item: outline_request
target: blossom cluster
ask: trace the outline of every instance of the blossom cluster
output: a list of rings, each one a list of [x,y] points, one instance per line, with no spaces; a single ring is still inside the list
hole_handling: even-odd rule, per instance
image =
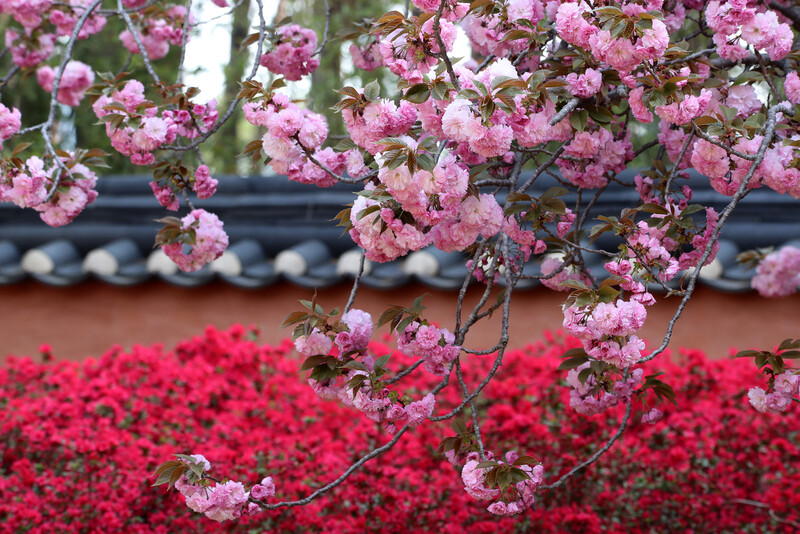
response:
[[[104,90],[102,94],[95,99],[92,106],[95,115],[105,123],[106,132],[114,148],[120,153],[129,157],[133,164],[147,166],[155,162],[155,151],[165,145],[173,143],[179,136],[189,139],[195,139],[213,127],[219,116],[216,106],[216,100],[212,100],[205,104],[187,104],[183,109],[165,109],[160,112],[154,102],[146,98],[144,85],[136,80],[130,80],[121,87],[115,85]]]
[[[79,61],[72,60],[67,63],[60,81],[57,97],[58,102],[62,104],[74,107],[79,105],[87,89],[94,83],[95,75],[90,66]],[[56,77],[56,72],[51,66],[44,66],[36,70],[38,84],[47,92],[52,92],[54,81]]]
[[[368,348],[374,327],[370,314],[359,309],[351,309],[342,315],[341,319],[332,329],[331,333],[326,333],[315,327],[310,333],[295,337],[295,349],[304,357],[311,358],[329,355],[335,346],[336,350],[333,355],[342,365],[338,375],[331,377],[316,379],[313,371],[307,381],[316,394],[325,399],[338,399],[342,404],[359,410],[368,419],[382,424],[387,431],[394,433],[402,426],[417,427],[432,416],[436,403],[435,396],[429,393],[416,402],[408,395],[400,395],[379,381],[377,372],[384,373],[374,355]]]
[[[22,68],[35,67],[48,59],[55,50],[56,38],[60,36],[71,36],[83,11],[91,4],[91,0],[72,0],[57,3],[50,0],[10,0],[0,5],[0,11],[8,15],[23,28],[10,27],[5,33],[5,46],[10,49],[13,63]],[[106,17],[94,11],[87,19],[77,33],[77,39],[85,39],[100,32],[105,26],[107,21]]]
[[[21,124],[21,112],[16,108],[9,108],[2,104],[0,104],[0,148],[2,148],[2,142],[8,140],[20,130]]]
[[[602,299],[582,305],[577,301],[565,306],[563,326],[566,332],[582,340],[585,351],[592,358],[609,364],[621,369],[630,367],[637,363],[645,346],[644,342],[635,334],[643,325],[647,315],[646,307],[655,303],[655,299],[646,289],[644,285],[633,278],[633,264],[627,260],[617,262],[608,262],[604,267],[613,275],[619,277],[621,289],[630,292],[630,300],[616,299]]]
[[[629,74],[643,62],[659,60],[663,55],[669,42],[669,37],[666,25],[662,20],[656,19],[650,21],[649,28],[639,25],[629,38],[612,36],[609,30],[600,28],[600,21],[587,5],[577,2],[566,2],[559,5],[555,17],[556,29],[561,37],[571,44],[590,51],[594,57],[610,65],[623,76]],[[636,22],[645,8],[639,6],[629,5],[625,14]],[[654,2],[660,7],[661,2]],[[588,14],[588,18],[583,15]]]
[[[416,25],[411,29],[398,29],[382,37],[378,45],[385,66],[394,74],[412,82],[421,81],[421,76],[431,70],[439,61],[437,56],[442,53],[450,52],[457,36],[457,27],[444,16],[440,21],[440,31],[439,36],[445,47],[443,51],[440,44],[434,33],[434,17],[429,17],[420,25]],[[464,6],[458,10],[463,14],[467,6]]]
[[[554,291],[571,291],[568,281],[572,280],[581,282],[585,284],[589,282],[587,275],[581,272],[573,266],[565,264],[563,259],[557,255],[547,255],[541,263],[540,268],[543,277],[541,280],[542,284]]]
[[[542,484],[544,470],[541,464],[532,465],[522,464],[516,467],[525,479],[511,485],[513,498],[506,501],[501,499],[502,493],[500,489],[490,488],[486,486],[488,474],[491,468],[481,466],[480,458],[477,453],[471,453],[462,469],[461,476],[468,494],[478,500],[495,500],[487,509],[490,513],[501,516],[511,516],[521,513],[533,505],[537,488]],[[490,462],[495,463],[499,466],[508,465],[516,466],[515,462],[519,459],[518,453],[511,451],[506,453],[503,461],[494,462],[492,453],[488,452],[486,456]]]
[[[751,45],[758,50],[766,50],[771,60],[782,60],[790,51],[794,38],[791,26],[780,21],[776,12],[771,10],[759,12],[742,0],[735,0],[724,2],[713,0],[706,6],[704,15],[707,24],[714,32],[713,41],[717,48],[717,54],[726,59],[742,59],[750,54],[745,45]]]
[[[800,376],[794,372],[790,371],[785,372],[774,376],[772,391],[768,392],[759,387],[751,388],[748,392],[748,397],[751,405],[757,410],[762,413],[778,413],[785,412],[789,407],[794,399],[798,395],[800,386]]]
[[[190,37],[184,34],[184,27],[186,22],[187,12],[186,7],[182,5],[171,5],[167,7],[158,7],[155,13],[151,12],[149,16],[137,18],[136,31],[145,53],[151,61],[165,57],[170,49],[170,45],[179,46]],[[118,37],[125,48],[132,54],[141,54],[142,52],[133,34],[129,29],[125,29]],[[193,16],[189,14],[189,25],[193,23]]]
[[[229,480],[211,485],[206,482],[210,479],[204,478],[204,472],[211,470],[211,463],[202,455],[194,454],[189,456],[192,460],[182,460],[187,464],[191,463],[198,473],[190,472],[189,476],[183,474],[175,481],[174,486],[184,497],[187,507],[195,512],[204,514],[207,518],[220,522],[237,519],[244,514],[252,516],[262,512],[262,508],[255,502],[251,502],[251,498],[255,500],[262,500],[275,495],[275,485],[271,477],[266,477],[258,484],[254,484],[248,491],[241,482]]]
[[[330,148],[320,149],[328,134],[327,121],[323,116],[300,108],[283,93],[271,93],[267,98],[245,103],[243,107],[246,120],[251,124],[268,128],[261,140],[261,145],[265,154],[270,158],[273,169],[288,176],[290,180],[326,187],[334,185],[338,181],[325,168],[335,173],[340,173],[346,169],[358,172],[363,166],[363,162],[356,162],[346,153],[336,153]],[[313,162],[312,157],[323,166],[322,167]]]
[[[304,76],[316,71],[319,65],[319,60],[313,56],[317,45],[317,37],[314,31],[295,24],[282,25],[277,29],[272,49],[268,52],[261,55],[260,64],[272,72],[283,76],[288,80],[295,81],[299,80]]]
[[[477,52],[485,56],[494,55],[498,57],[521,54],[525,49],[525,43],[520,40],[511,40],[505,39],[512,30],[523,31],[528,28],[518,21],[525,20],[535,25],[544,18],[544,4],[538,0],[511,0],[506,3],[506,9],[495,11],[485,18],[471,13],[464,18],[461,24],[471,44]]]
[[[428,372],[440,376],[445,375],[449,364],[460,354],[461,347],[454,344],[455,337],[449,330],[429,324],[412,321],[403,332],[397,332],[397,345],[399,350],[408,355],[423,359],[423,365]]]
[[[579,377],[582,370],[591,368],[589,362],[569,371],[566,379],[567,383],[571,388],[570,393],[570,405],[578,413],[589,416],[601,413],[612,407],[628,402],[636,387],[641,383],[644,371],[640,368],[634,369],[627,378],[623,377],[613,382],[608,386],[600,385],[595,375],[591,375],[583,383]]]
[[[418,117],[418,113],[413,104],[404,100],[397,104],[387,99],[378,99],[367,102],[361,109],[342,109],[342,118],[350,136],[353,142],[373,155],[380,151],[382,147],[379,142],[383,139],[389,137],[396,137],[406,134],[416,121]]]
[[[646,317],[646,308],[637,300],[620,300],[615,303],[600,302],[594,308],[570,306],[564,309],[564,327],[567,332],[583,340],[585,349],[588,355],[597,360],[605,362],[622,369],[627,368],[637,363],[645,346],[643,341],[634,334],[643,324]]]
[[[751,282],[752,287],[765,297],[779,297],[791,295],[797,291],[800,286],[800,249],[790,246],[786,246],[769,254],[760,261]]]
[[[721,194],[732,196],[740,187],[753,163],[736,155],[729,155],[724,148],[701,139],[695,142],[691,157],[691,163],[694,168],[709,177],[712,187]],[[762,162],[756,169],[747,187],[751,189],[765,185],[782,194],[787,194],[800,199],[800,170],[790,165],[796,159],[796,148],[789,145],[778,145],[767,150]],[[750,139],[741,139],[731,147],[738,152],[752,156],[756,153],[763,139],[759,134]]]
[[[459,94],[471,98],[458,98],[447,104],[434,100],[434,106],[444,108],[439,121],[442,137],[457,142],[460,156],[470,164],[482,163],[489,157],[506,156],[515,138],[522,147],[532,147],[551,140],[566,141],[572,132],[569,123],[563,120],[553,126],[548,123],[556,114],[555,106],[549,100],[543,103],[527,99],[523,92],[514,96],[513,106],[506,109],[496,105],[489,121],[483,117],[479,108],[478,98],[485,87],[496,102],[506,104],[502,99],[508,91],[504,82],[517,79],[523,82],[530,80],[531,73],[520,74],[510,60],[504,58],[495,60],[477,74],[465,66],[458,68],[456,72],[459,82],[464,91]]]
[[[593,132],[586,131],[575,134],[563,152],[571,159],[560,158],[557,162],[562,175],[574,185],[584,188],[597,188],[608,184],[608,172],[617,173],[623,170],[627,162],[633,158],[633,149],[631,143],[627,139],[615,140],[610,132],[602,127]]]
[[[162,246],[163,252],[182,270],[186,272],[195,271],[222,255],[229,243],[227,234],[223,231],[223,224],[216,215],[201,209],[195,209],[180,220],[181,225],[178,229],[174,237]]]
[[[48,225],[58,227],[70,223],[86,206],[94,201],[98,194],[96,190],[97,176],[91,169],[82,163],[72,160],[72,154],[62,158],[61,165],[53,163],[48,166],[40,157],[32,156],[22,163],[9,168],[0,177],[0,201],[13,203],[22,208],[32,208],[40,213],[40,218]],[[52,195],[48,196],[53,187]]]

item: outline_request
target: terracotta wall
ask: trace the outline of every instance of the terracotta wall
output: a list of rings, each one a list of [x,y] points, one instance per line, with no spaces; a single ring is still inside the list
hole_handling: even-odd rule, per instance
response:
[[[89,282],[68,288],[57,288],[30,281],[0,288],[0,360],[8,354],[37,356],[39,344],[50,343],[57,358],[77,359],[100,354],[116,343],[127,349],[136,344],[164,343],[168,348],[181,340],[201,333],[207,324],[224,328],[236,323],[253,324],[261,327],[263,343],[275,343],[291,333],[278,325],[288,312],[299,309],[298,298],[310,298],[314,292],[288,284],[282,284],[255,291],[238,289],[221,282],[194,289],[179,288],[162,282],[153,282],[134,287],[117,287],[98,282]],[[761,299],[753,293],[731,295],[700,287],[677,325],[672,346],[700,348],[715,357],[727,357],[730,348],[770,347],[786,337],[800,337],[800,295],[778,300]],[[541,289],[516,293],[513,299],[510,332],[512,346],[519,347],[542,338],[544,329],[557,330],[560,325],[560,305],[565,295]],[[427,315],[452,328],[456,292],[439,291],[420,285],[409,285],[397,290],[385,291],[362,288],[355,305],[365,309],[376,318],[386,304],[410,305],[415,297],[426,292]],[[668,320],[677,307],[678,299],[674,297],[651,308],[643,337],[656,344],[663,338]],[[500,322],[498,314],[469,333],[468,342],[471,346],[490,347],[497,342]],[[346,303],[350,287],[344,284],[319,292],[319,301],[327,310]],[[481,288],[474,286],[468,295],[467,304],[476,302]]]

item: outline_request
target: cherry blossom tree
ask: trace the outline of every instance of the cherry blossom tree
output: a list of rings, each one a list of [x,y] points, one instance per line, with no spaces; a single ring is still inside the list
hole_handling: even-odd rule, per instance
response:
[[[306,505],[344,482],[354,471],[391,448],[416,426],[469,414],[469,425],[456,425],[456,435],[444,436],[440,449],[460,470],[466,491],[496,515],[516,515],[534,504],[537,492],[555,489],[608,451],[625,430],[637,399],[645,423],[661,417],[656,402],[675,400],[668,376],[646,375],[638,365],[662,355],[696,286],[701,267],[714,260],[725,223],[747,192],[760,187],[800,198],[800,82],[795,34],[800,28],[800,10],[779,0],[638,0],[605,2],[546,0],[416,0],[347,28],[328,28],[321,35],[286,20],[268,24],[263,0],[255,0],[251,34],[241,43],[252,64],[236,98],[221,105],[185,84],[183,58],[197,24],[193,0],[175,4],[154,0],[5,0],[0,7],[12,20],[5,34],[7,68],[2,85],[16,76],[34,76],[50,103],[46,121],[28,125],[18,109],[0,104],[0,138],[4,143],[0,200],[38,211],[46,225],[66,225],[96,198],[97,169],[109,155],[95,147],[61,150],[54,141],[58,107],[90,105],[116,153],[153,172],[152,191],[166,211],[189,211],[183,218],[165,217],[155,242],[183,271],[195,271],[220,256],[229,242],[221,219],[191,203],[214,195],[218,183],[202,155],[222,126],[240,112],[260,133],[241,153],[294,181],[326,188],[344,182],[363,188],[337,218],[364,254],[349,300],[341,310],[324,311],[313,299],[287,318],[311,388],[321,397],[338,400],[393,434],[391,440],[366,453],[335,479],[298,501],[279,501],[280,481],[267,477],[252,485],[209,474],[212,463],[200,454],[182,455],[159,466],[155,483],[177,488],[190,508],[220,522],[269,509]],[[500,369],[509,343],[508,324],[515,285],[533,277],[554,291],[565,291],[563,328],[583,345],[566,353],[562,365],[573,410],[589,416],[622,404],[626,411],[617,430],[594,454],[557,479],[547,476],[547,458],[536,458],[536,451],[490,451],[482,434],[477,398]],[[421,297],[408,308],[390,305],[378,320],[354,306],[365,262],[388,262],[430,245],[447,252],[463,252],[469,272],[457,297],[455,319],[447,328],[427,320]],[[326,46],[347,46],[354,65],[361,70],[389,69],[393,83],[341,88],[336,110],[349,135],[334,144],[325,117],[292,99],[285,87],[313,73]],[[766,383],[749,391],[749,401],[760,412],[783,412],[797,399],[800,377],[784,360],[800,357],[800,341],[786,340],[774,351],[745,351],[765,373]],[[103,32],[109,19],[125,23],[118,41],[147,72],[146,80],[129,77],[123,64],[117,73],[94,73],[90,57],[73,58],[75,43]],[[752,286],[766,296],[787,295],[800,284],[800,249],[746,253],[742,260],[758,266]],[[660,344],[649,352],[638,334],[654,301],[651,287],[660,286],[681,302]],[[397,348],[417,361],[399,373],[388,372],[388,355],[372,353],[368,342],[382,326],[394,336]],[[589,215],[609,186],[635,189],[638,200],[621,212]],[[728,203],[721,212],[693,202],[689,169],[697,170]],[[473,325],[496,312],[503,318],[496,345],[480,351],[468,335]],[[425,394],[403,390],[403,379],[419,369],[441,380]],[[152,66],[174,47],[182,56],[173,80],[162,79]],[[488,355],[495,362],[481,382],[468,384],[461,369]],[[450,409],[437,408],[437,394],[445,388],[460,388],[462,401]],[[645,155],[651,166],[627,183],[619,174]],[[465,310],[464,298],[472,278],[484,286],[477,305]],[[215,0],[219,17],[230,17],[241,5]],[[540,273],[530,274],[521,268],[534,254],[542,257]],[[469,57],[454,59],[459,38],[469,43]],[[595,245],[602,236],[617,243],[612,251]],[[603,257],[602,268],[588,269],[588,257]],[[557,187],[537,188],[545,176],[558,181]],[[33,155],[30,142],[40,140],[44,150]],[[578,199],[571,207],[561,198],[570,193]]]

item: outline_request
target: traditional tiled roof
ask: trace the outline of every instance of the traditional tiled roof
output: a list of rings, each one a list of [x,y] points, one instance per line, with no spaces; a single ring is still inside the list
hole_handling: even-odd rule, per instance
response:
[[[283,177],[221,177],[217,195],[195,204],[219,215],[230,238],[230,248],[221,258],[196,273],[182,273],[159,251],[152,248],[154,237],[161,225],[154,220],[165,215],[165,210],[158,205],[147,184],[150,178],[142,176],[105,177],[98,183],[99,198],[71,224],[60,228],[47,227],[33,210],[22,210],[10,204],[0,204],[0,284],[12,284],[30,277],[48,285],[69,286],[93,278],[115,285],[131,285],[158,278],[179,286],[198,286],[217,278],[242,288],[260,288],[285,280],[304,287],[327,287],[353,278],[359,267],[360,253],[350,238],[331,222],[337,213],[354,199],[355,186],[341,185],[326,189],[289,182]],[[761,188],[747,194],[725,227],[717,261],[703,269],[700,282],[724,291],[748,291],[753,271],[746,272],[735,262],[736,253],[750,248],[791,244],[800,245],[800,211],[796,200]],[[368,263],[362,284],[377,288],[395,288],[416,280],[436,288],[454,290],[462,285],[466,270],[462,254],[448,254],[430,247],[387,264]],[[611,184],[591,214],[615,213],[636,203],[636,191]],[[727,200],[707,187],[696,186],[693,201],[722,209]],[[592,246],[612,250],[617,246],[609,235]],[[533,257],[525,267],[526,273],[537,274],[540,258]],[[525,289],[540,284],[535,280],[522,280],[518,288]],[[536,188],[543,190],[556,182],[539,179]],[[695,184],[706,184],[708,180],[696,175],[690,179]],[[588,257],[589,264],[601,265],[601,258]],[[569,206],[575,203],[575,195],[563,197]],[[633,175],[624,174],[621,179],[631,181]]]

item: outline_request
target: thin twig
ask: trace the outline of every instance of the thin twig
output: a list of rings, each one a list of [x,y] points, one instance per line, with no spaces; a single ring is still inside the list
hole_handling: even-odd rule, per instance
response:
[[[477,74],[479,73],[485,68],[494,60],[495,56],[494,54],[490,54],[490,55],[486,57],[482,63],[476,68],[474,72]]]
[[[325,20],[322,43],[318,47],[311,56],[321,55],[325,48],[327,44],[329,32],[329,28],[331,12],[328,0],[324,0],[325,10]]]
[[[338,181],[344,183],[354,184],[363,182],[378,174],[378,170],[372,171],[363,177],[359,178],[351,178],[339,175],[321,163],[314,157],[312,152],[297,139],[297,142],[305,153],[307,158],[318,167],[334,178]]]
[[[463,301],[465,297],[467,289],[472,278],[472,272],[467,272],[459,292],[456,305],[456,317],[454,331],[458,337],[461,329]],[[481,241],[476,248],[476,250],[472,258],[473,265],[477,265],[478,260],[482,255],[486,246],[486,241]],[[461,345],[464,339],[460,337],[456,339],[456,344]]]
[[[176,84],[183,84],[184,66],[187,39],[190,27],[190,12],[192,4],[192,0],[187,0],[185,16],[182,32],[181,45],[181,52],[176,79]]]
[[[762,56],[757,49],[754,49],[754,54],[758,59],[760,70],[766,82],[770,88],[777,103],[782,100],[775,86],[771,76],[768,74],[764,60]]]
[[[635,151],[634,155],[634,159],[635,158],[646,151],[655,146],[659,145],[659,143],[658,139],[655,139],[647,143]]]
[[[756,155],[752,154],[746,154],[729,147],[720,141],[711,137],[706,134],[692,121],[691,123],[694,129],[695,134],[702,139],[714,145],[724,149],[729,155],[733,155],[751,162],[756,159]]]
[[[671,60],[660,63],[659,66],[666,66],[683,63],[700,58],[709,56],[716,52],[716,46],[711,48],[707,48],[691,54],[685,57]]]
[[[767,149],[771,142],[775,132],[776,115],[779,111],[791,115],[795,114],[793,109],[786,104],[782,103],[771,107],[768,111],[768,116],[765,126],[764,137],[758,150],[755,159],[736,192],[729,203],[724,209],[720,216],[717,224],[694,271],[690,277],[686,292],[669,324],[667,331],[661,345],[647,356],[638,361],[642,363],[651,360],[664,351],[670,342],[675,325],[692,295],[699,277],[701,268],[709,258],[714,245],[717,241],[724,225],[738,203],[745,195],[748,189],[748,185],[757,168],[763,160]]]
[[[666,205],[667,202],[667,197],[673,180],[677,170],[680,164],[683,160],[690,144],[694,137],[694,132],[691,132],[687,137],[682,148],[678,157],[670,171],[668,175],[664,190],[663,200]]]
[[[359,288],[360,279],[364,272],[366,259],[365,251],[363,249],[362,251],[360,259],[359,269],[355,277],[349,298],[345,307],[343,313],[347,313],[350,309],[354,302],[357,292]]]
[[[117,0],[118,9],[120,13],[125,21],[127,26],[133,37],[142,56],[144,64],[149,75],[156,83],[160,83],[160,78],[154,70],[152,66],[147,52],[143,44],[132,20],[129,14],[124,8],[121,0]],[[187,12],[186,16],[188,20],[189,15]]]
[[[434,416],[429,419],[432,421],[440,421],[449,419],[460,413],[468,403],[480,393],[491,380],[501,365],[506,347],[509,339],[508,335],[510,302],[513,286],[511,275],[511,269],[506,268],[505,271],[506,285],[501,326],[501,334],[498,352],[492,367],[484,379],[473,392],[466,396],[461,403],[448,413],[438,416]],[[508,257],[508,241],[507,236],[503,235],[502,238],[504,256]],[[445,386],[449,377],[449,372],[444,379],[433,391],[435,393]]]
[[[460,89],[460,84],[456,76],[450,59],[447,53],[445,44],[441,35],[441,19],[443,15],[444,6],[448,3],[448,0],[441,0],[440,4],[434,19],[432,31],[439,47],[439,56],[445,63],[449,75],[453,84],[458,92]]]
[[[469,402],[473,423],[473,433],[476,439],[479,449],[479,454],[482,461],[486,460],[485,451],[481,433],[478,415],[472,398]],[[469,396],[469,391],[463,377],[460,360],[456,360],[456,374],[460,385],[465,396]]]
[[[564,150],[567,142],[564,142],[559,146],[549,158],[536,169],[531,177],[521,186],[517,188],[517,192],[521,193],[528,189],[538,178],[542,173],[546,171],[549,167],[555,163]]]
[[[71,59],[75,44],[79,34],[92,12],[102,3],[102,0],[95,0],[84,12],[76,23],[66,49],[64,55],[53,82],[51,97],[47,120],[41,126],[41,133],[48,153],[52,155],[59,171],[55,173],[51,186],[44,201],[47,202],[52,198],[60,183],[62,172],[65,172],[72,180],[72,174],[58,155],[52,143],[51,132],[55,119],[55,114],[58,102],[57,97],[59,90],[61,81],[67,65]]]
[[[361,457],[357,462],[352,465],[338,478],[332,482],[318,489],[305,498],[294,501],[286,501],[273,504],[266,504],[260,501],[255,502],[263,508],[269,510],[292,507],[303,506],[307,504],[336,487],[346,480],[351,474],[357,470],[368,461],[378,456],[392,448],[399,440],[403,434],[408,430],[407,424],[400,428],[392,439],[384,445]]]
[[[230,118],[241,100],[241,98],[236,98],[230,103],[228,108],[224,115],[208,130],[188,145],[182,146],[173,146],[163,148],[176,151],[182,151],[191,150],[199,146],[220,129]],[[263,12],[263,0],[256,0],[258,7],[258,11],[260,23],[259,30],[259,38],[257,44],[257,48],[251,72],[245,80],[250,81],[255,77],[260,65],[260,59],[262,55],[264,41],[266,33],[266,23]]]
[[[577,107],[580,102],[580,98],[572,98],[554,117],[550,119],[549,124],[551,126],[553,126],[565,118],[572,111]]]
[[[764,509],[768,511],[770,518],[777,522],[790,525],[796,528],[800,528],[800,522],[794,521],[786,518],[782,518],[776,514],[768,503],[747,499],[732,499],[728,502],[736,504],[742,504]]]
[[[424,363],[424,359],[422,357],[413,364],[404,370],[400,372],[392,378],[385,381],[384,384],[389,385],[394,384],[406,376],[411,373],[423,363]]]
[[[552,490],[561,486],[570,478],[599,459],[602,455],[606,453],[617,440],[624,432],[631,413],[632,406],[632,402],[630,399],[626,405],[626,411],[621,423],[617,430],[606,443],[606,444],[597,451],[589,458],[580,464],[573,468],[552,484],[539,486],[539,489]]]

